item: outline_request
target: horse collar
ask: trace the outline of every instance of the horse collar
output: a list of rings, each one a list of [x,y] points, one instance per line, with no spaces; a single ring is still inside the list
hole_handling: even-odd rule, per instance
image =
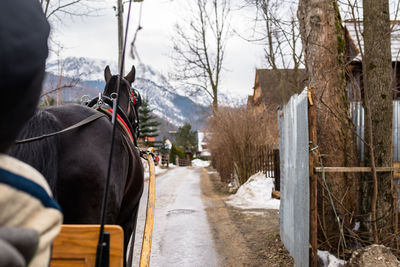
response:
[[[135,144],[135,138],[134,140],[133,134],[129,126],[128,127],[129,122],[124,120],[117,111],[117,120],[119,124],[124,130],[128,135],[133,144],[134,142]],[[108,113],[111,117],[113,113],[113,109],[109,108],[102,108],[101,110],[106,113]]]

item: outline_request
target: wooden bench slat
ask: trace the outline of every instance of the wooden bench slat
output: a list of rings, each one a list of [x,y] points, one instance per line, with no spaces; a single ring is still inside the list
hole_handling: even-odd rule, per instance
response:
[[[64,267],[68,266],[77,267],[92,267],[95,265],[97,245],[100,225],[63,225],[60,233],[55,240],[53,244],[52,259],[50,267]],[[106,225],[104,231],[110,233],[110,267],[123,267],[123,241],[124,239],[122,227],[115,225]]]

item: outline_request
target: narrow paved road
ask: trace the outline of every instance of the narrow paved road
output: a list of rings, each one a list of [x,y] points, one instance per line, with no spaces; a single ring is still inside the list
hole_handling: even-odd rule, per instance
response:
[[[201,199],[200,178],[201,168],[183,167],[178,167],[170,170],[165,174],[156,178],[156,203],[152,250],[150,265],[155,266],[220,266],[219,261],[205,211],[205,207]],[[145,211],[147,199],[147,184],[141,201],[137,227],[136,231],[135,250],[133,266],[138,266],[143,228],[145,217]]]

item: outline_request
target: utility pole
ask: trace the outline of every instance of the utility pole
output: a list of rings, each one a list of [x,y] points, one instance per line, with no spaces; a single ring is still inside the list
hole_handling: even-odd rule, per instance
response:
[[[117,0],[117,9],[118,29],[118,71],[120,71],[121,69],[122,60],[123,52],[123,42],[124,38],[123,25],[123,5],[122,0]],[[120,75],[124,75],[124,66],[122,66],[122,72]]]

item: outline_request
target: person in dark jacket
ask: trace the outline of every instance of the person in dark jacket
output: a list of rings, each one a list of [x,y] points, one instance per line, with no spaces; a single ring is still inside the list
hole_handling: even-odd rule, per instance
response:
[[[60,230],[62,219],[62,214],[57,203],[53,198],[49,187],[43,176],[37,171],[28,165],[7,155],[7,151],[13,144],[17,135],[24,125],[33,115],[39,102],[45,70],[45,62],[48,55],[48,48],[47,44],[50,27],[44,15],[38,0],[0,0],[0,86],[1,98],[0,109],[0,249],[3,253],[0,259],[0,266],[49,266],[52,242]],[[26,240],[21,244],[21,238]]]

